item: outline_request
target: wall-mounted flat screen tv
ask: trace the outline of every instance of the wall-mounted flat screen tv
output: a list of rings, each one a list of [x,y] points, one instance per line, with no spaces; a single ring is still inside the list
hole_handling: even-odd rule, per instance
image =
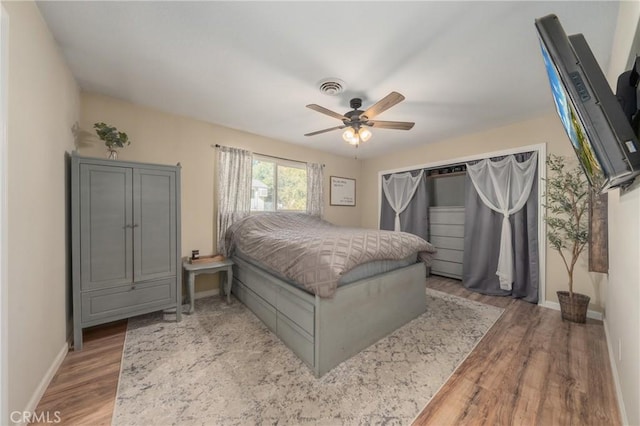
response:
[[[601,69],[582,34],[567,36],[557,17],[553,14],[535,20],[543,57],[558,115],[587,177],[591,185],[599,192],[604,192],[612,188],[630,184],[640,172],[640,145],[637,137],[607,81]]]

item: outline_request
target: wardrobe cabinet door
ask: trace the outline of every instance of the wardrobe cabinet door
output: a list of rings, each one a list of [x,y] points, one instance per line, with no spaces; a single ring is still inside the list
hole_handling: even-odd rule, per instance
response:
[[[176,275],[177,256],[176,249],[176,176],[174,172],[150,169],[137,168],[133,169],[134,237],[134,280],[137,282]]]
[[[89,164],[80,164],[80,252],[81,286],[83,291],[106,288],[131,283],[133,276],[132,245],[132,169],[122,167],[111,167]]]

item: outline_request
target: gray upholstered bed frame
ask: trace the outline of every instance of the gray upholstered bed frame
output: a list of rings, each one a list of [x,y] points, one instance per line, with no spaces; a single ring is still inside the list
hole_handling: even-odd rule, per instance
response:
[[[320,377],[331,369],[426,311],[425,268],[424,263],[418,263],[396,270],[364,279],[339,287],[334,297],[330,299],[317,297],[289,284],[261,269],[238,258],[234,258],[233,293],[306,364],[312,369],[316,377]]]

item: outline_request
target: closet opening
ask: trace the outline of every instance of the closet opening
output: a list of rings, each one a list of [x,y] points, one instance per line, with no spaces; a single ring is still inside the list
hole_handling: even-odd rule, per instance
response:
[[[541,201],[542,185],[546,170],[545,163],[546,154],[544,145],[536,145],[513,150],[490,153],[433,164],[418,165],[379,173],[379,229],[399,230],[419,235],[435,246],[438,251],[431,263],[430,274],[456,279],[467,289],[484,294],[519,298],[534,303],[544,303],[544,287],[545,243]]]

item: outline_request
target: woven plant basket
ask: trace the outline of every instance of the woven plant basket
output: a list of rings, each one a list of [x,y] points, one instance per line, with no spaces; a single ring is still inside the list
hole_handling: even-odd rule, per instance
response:
[[[569,292],[565,291],[558,291],[557,294],[561,310],[562,319],[565,320],[577,323],[586,323],[586,318],[590,297],[579,293],[574,292],[572,298]]]

